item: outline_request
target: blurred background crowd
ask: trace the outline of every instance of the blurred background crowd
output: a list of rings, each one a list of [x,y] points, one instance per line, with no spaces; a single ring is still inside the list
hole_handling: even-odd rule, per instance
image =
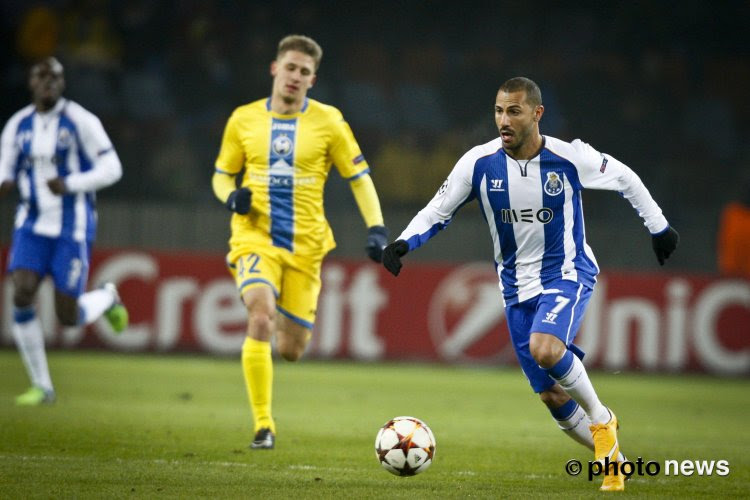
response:
[[[750,166],[750,97],[750,3],[743,1],[572,2],[314,1],[247,2],[187,0],[61,0],[44,2],[3,0],[0,15],[0,118],[3,122],[30,100],[26,82],[29,63],[53,54],[66,66],[67,96],[100,116],[124,164],[124,179],[100,194],[100,245],[224,250],[229,216],[211,194],[210,180],[224,125],[234,107],[270,94],[269,66],[280,38],[289,33],[308,34],[321,44],[325,53],[311,97],[341,108],[371,165],[388,224],[396,237],[413,213],[427,202],[458,159],[468,148],[496,137],[492,108],[497,87],[509,77],[525,75],[540,83],[546,109],[541,125],[542,133],[570,140],[578,137],[625,162],[638,173],[684,239],[674,266],[699,271],[715,271],[717,234],[721,207],[738,196]],[[649,237],[628,203],[612,193],[583,193],[589,240],[603,267],[653,267]],[[491,258],[491,245],[475,209],[468,207],[446,236],[416,257],[468,260]],[[361,256],[365,232],[358,217],[352,217],[353,200],[345,183],[333,175],[326,193],[326,204],[343,256]],[[8,244],[13,206],[7,200],[2,203],[0,244]]]

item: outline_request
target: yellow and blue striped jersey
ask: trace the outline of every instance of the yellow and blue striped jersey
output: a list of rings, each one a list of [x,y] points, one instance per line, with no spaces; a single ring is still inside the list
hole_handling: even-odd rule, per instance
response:
[[[249,215],[234,214],[231,223],[232,235],[230,242],[233,254],[243,254],[259,244],[280,247],[301,255],[323,255],[335,247],[332,231],[325,217],[323,205],[324,185],[331,167],[335,165],[343,179],[353,180],[369,173],[369,168],[349,127],[338,108],[307,98],[300,112],[289,115],[277,114],[270,109],[270,99],[263,99],[238,107],[228,120],[216,164],[216,172],[235,176],[244,171],[241,184],[252,191],[252,205]]]

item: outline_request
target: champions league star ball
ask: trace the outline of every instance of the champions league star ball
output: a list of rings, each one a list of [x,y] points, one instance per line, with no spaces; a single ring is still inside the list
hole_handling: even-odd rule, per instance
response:
[[[406,416],[402,416],[391,419],[378,431],[375,442],[375,451],[376,457],[383,468],[395,475],[402,476],[411,476],[421,473],[431,465],[434,457],[436,444],[434,436],[430,428],[418,418]]]

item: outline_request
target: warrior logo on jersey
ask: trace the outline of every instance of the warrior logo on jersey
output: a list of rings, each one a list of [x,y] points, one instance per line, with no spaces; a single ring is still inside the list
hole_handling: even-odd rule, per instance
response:
[[[547,179],[544,185],[544,192],[551,196],[555,196],[559,194],[563,191],[563,182],[561,177],[555,172],[547,172]]]
[[[273,140],[272,147],[274,153],[282,157],[286,157],[292,152],[293,148],[293,144],[291,139],[286,135],[280,134]]]
[[[493,191],[502,192],[506,190],[503,187],[503,185],[504,179],[492,179],[490,180],[491,184],[490,191]]]

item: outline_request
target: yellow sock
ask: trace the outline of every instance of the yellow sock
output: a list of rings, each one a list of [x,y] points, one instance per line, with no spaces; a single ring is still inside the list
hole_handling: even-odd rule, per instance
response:
[[[271,415],[272,388],[273,376],[273,367],[270,342],[261,341],[246,337],[242,347],[242,367],[249,400],[254,419],[254,432],[264,427],[269,427],[275,434],[275,425]]]

